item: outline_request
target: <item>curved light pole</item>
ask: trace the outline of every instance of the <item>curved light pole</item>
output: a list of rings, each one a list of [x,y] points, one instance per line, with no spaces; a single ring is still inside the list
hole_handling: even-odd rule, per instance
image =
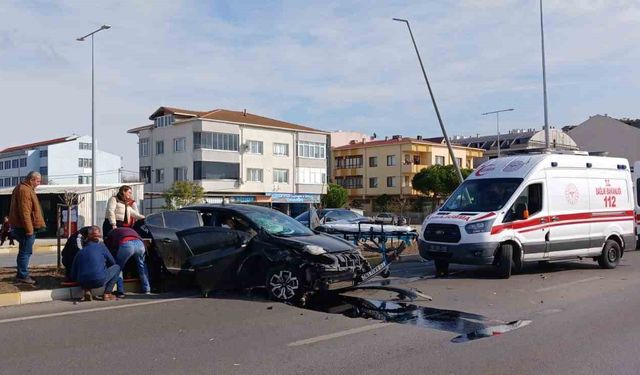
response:
[[[406,24],[416,52],[422,71],[429,92],[437,117],[445,140],[447,145],[452,162],[456,170],[460,183],[462,183],[464,179],[461,173],[460,168],[455,157],[449,138],[447,134],[442,120],[429,82],[414,38],[410,26],[409,21],[404,19],[393,18],[394,21],[402,22]]]
[[[499,118],[499,114],[502,112],[506,112],[515,110],[512,107],[511,109],[507,109],[499,110],[483,113],[481,114],[483,115],[496,114],[497,124],[497,147],[498,145],[497,152],[497,156],[500,157],[500,137]]]
[[[111,25],[102,25],[100,28],[86,35],[75,39],[78,41],[84,41],[87,37],[91,36],[91,96],[92,100],[91,111],[91,126],[92,148],[91,178],[92,182],[91,195],[91,207],[92,225],[96,225],[96,163],[96,146],[95,127],[95,123],[94,78],[94,36],[97,32],[111,28]]]

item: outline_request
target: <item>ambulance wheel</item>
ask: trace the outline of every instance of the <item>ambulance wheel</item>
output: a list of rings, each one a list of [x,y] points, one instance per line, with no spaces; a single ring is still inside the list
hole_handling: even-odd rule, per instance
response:
[[[498,277],[506,279],[510,278],[512,270],[513,246],[510,244],[503,244],[500,248],[497,264],[498,270]]]
[[[271,268],[267,272],[265,284],[269,298],[275,301],[294,303],[299,302],[305,294],[303,283],[303,279],[297,271],[292,268],[285,265],[278,265]]]
[[[621,250],[619,245],[616,241],[612,240],[607,240],[605,243],[602,254],[598,259],[598,263],[602,269],[611,269],[615,268],[618,264],[621,257]]]
[[[384,278],[388,278],[390,275],[390,270],[388,269],[384,269],[386,270],[382,271],[381,276]]]
[[[448,262],[444,260],[434,260],[434,263],[436,271],[436,277],[443,277],[448,276],[449,272],[449,262]]]

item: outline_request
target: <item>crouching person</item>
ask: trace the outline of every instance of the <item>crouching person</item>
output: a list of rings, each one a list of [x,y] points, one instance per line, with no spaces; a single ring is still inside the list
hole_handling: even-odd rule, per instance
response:
[[[97,242],[88,242],[76,255],[72,267],[72,277],[74,281],[78,282],[84,290],[84,300],[92,300],[91,289],[104,287],[103,300],[108,301],[117,299],[112,293],[115,284],[120,272],[120,268],[104,244]],[[94,226],[89,229],[89,237],[99,237],[101,228]]]
[[[141,286],[141,292],[145,294],[150,294],[150,287],[148,271],[145,261],[145,257],[146,253],[144,244],[139,234],[133,229],[126,227],[114,228],[105,239],[105,243],[108,247],[115,255],[116,262],[123,270],[127,262],[130,258],[134,259],[137,268]],[[118,291],[124,291],[121,277],[118,281]]]

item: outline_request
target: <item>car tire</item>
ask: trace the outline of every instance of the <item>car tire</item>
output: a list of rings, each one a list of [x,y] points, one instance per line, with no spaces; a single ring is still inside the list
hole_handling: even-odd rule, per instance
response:
[[[512,272],[513,262],[512,257],[513,259],[513,246],[510,244],[503,244],[500,248],[497,265],[498,269],[498,276],[501,278],[506,279],[510,278]]]
[[[449,275],[449,262],[444,260],[434,260],[434,262],[436,273],[436,277],[444,277]]]
[[[598,258],[598,263],[602,269],[611,269],[616,268],[620,260],[622,251],[619,245],[616,241],[612,240],[607,240],[603,248],[602,254]]]
[[[304,281],[299,271],[287,265],[278,265],[270,268],[267,272],[265,284],[269,298],[275,301],[293,303],[295,303],[301,300],[305,293],[303,283]]]

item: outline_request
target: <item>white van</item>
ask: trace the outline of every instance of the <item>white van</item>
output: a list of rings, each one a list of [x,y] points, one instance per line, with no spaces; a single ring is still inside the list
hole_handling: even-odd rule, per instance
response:
[[[615,268],[625,249],[634,249],[636,243],[634,209],[631,175],[628,160],[620,158],[567,154],[539,154],[496,158],[483,163],[464,181],[438,210],[424,220],[419,237],[419,250],[422,258],[434,261],[438,276],[447,274],[449,263],[468,264],[492,264],[497,266],[499,275],[504,278],[509,278],[513,269],[519,271],[525,261],[549,261],[590,257],[597,261],[604,268]]]
[[[636,244],[636,249],[640,243],[640,161],[635,161],[633,169],[633,181],[635,200],[635,208],[636,230],[637,238],[638,242]]]

